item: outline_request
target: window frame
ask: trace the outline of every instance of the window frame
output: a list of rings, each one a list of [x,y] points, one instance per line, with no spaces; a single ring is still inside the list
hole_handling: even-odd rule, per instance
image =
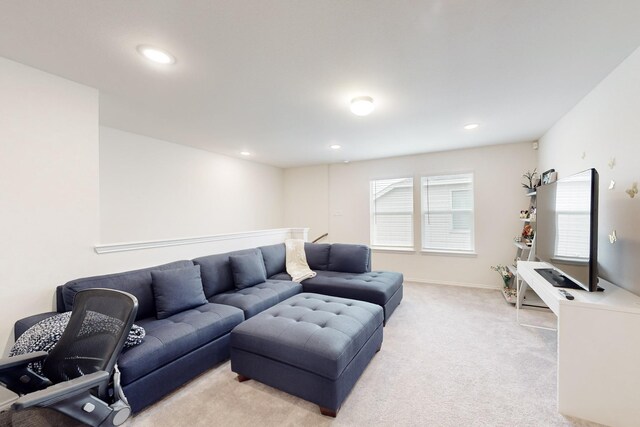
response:
[[[419,188],[420,202],[419,206],[420,230],[420,251],[424,253],[459,255],[476,255],[476,244],[475,233],[476,229],[475,188],[475,173],[472,171],[459,171],[455,172],[449,172],[422,174],[419,177]],[[440,248],[427,247],[425,239],[425,220],[426,216],[429,212],[441,214],[452,214],[451,234],[470,234],[470,249]],[[442,177],[449,177],[465,176],[470,176],[470,189],[455,189],[449,190],[450,200],[450,208],[446,209],[433,210],[425,208],[429,199],[424,196],[424,188],[429,178]],[[463,209],[455,209],[453,206],[453,193],[456,191],[470,191],[471,208]],[[454,229],[453,225],[453,215],[457,212],[465,212],[471,214],[470,228],[467,230]]]
[[[369,244],[372,249],[377,250],[397,252],[415,252],[415,175],[404,176],[397,176],[381,178],[369,178]],[[409,180],[411,183],[411,209],[407,211],[377,214],[375,211],[374,190],[374,183],[380,181],[385,181],[388,180]],[[382,216],[387,215],[393,215],[395,214],[406,214],[410,215],[410,232],[411,240],[408,245],[394,245],[376,244],[375,239],[375,233],[374,229],[375,219],[378,215]]]

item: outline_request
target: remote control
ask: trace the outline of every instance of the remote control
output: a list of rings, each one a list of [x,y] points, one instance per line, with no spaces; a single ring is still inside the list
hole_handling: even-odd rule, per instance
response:
[[[571,294],[565,290],[560,288],[559,293],[562,295],[568,300],[574,300],[575,297]]]

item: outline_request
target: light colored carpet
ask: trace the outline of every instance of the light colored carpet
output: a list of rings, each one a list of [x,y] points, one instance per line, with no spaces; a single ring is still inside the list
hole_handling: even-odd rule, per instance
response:
[[[238,383],[227,362],[205,373],[127,422],[128,427],[159,426],[294,426],[309,425],[328,426],[383,425],[406,426],[586,426],[596,425],[558,415],[556,408],[556,332],[521,327],[515,322],[516,310],[505,302],[499,291],[446,286],[405,283],[405,297],[384,330],[384,341],[381,351],[375,356],[343,405],[336,419],[321,416],[317,406],[254,381]],[[553,313],[528,310],[523,321],[539,324],[555,324]]]

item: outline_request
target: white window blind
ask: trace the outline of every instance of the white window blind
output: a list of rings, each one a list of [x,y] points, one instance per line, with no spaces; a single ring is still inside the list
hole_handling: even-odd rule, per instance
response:
[[[390,247],[413,248],[413,178],[398,178],[396,179],[386,179],[370,181],[370,214],[371,246]]]
[[[473,186],[473,174],[464,174],[433,176],[422,177],[421,181],[422,219],[422,246],[423,250],[466,252],[472,252],[474,248],[474,209]]]
[[[566,179],[557,183],[556,206],[557,223],[555,249],[555,258],[589,259],[590,246],[590,207],[591,189],[589,180],[580,175],[572,179]]]

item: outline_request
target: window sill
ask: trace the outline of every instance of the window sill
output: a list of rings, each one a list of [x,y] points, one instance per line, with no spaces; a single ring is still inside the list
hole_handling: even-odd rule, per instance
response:
[[[436,250],[431,250],[423,249],[420,251],[422,255],[450,256],[463,257],[468,257],[472,258],[477,257],[477,253],[474,251],[458,251]]]
[[[410,248],[390,247],[376,246],[370,246],[371,250],[375,252],[379,252],[400,253],[413,253],[417,252],[414,249]]]

